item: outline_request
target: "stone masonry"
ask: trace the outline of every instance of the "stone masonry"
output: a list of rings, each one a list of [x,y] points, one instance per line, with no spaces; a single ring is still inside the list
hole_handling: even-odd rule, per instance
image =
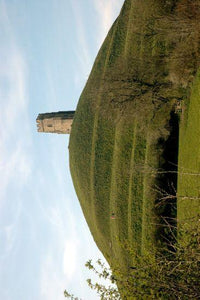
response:
[[[63,134],[70,134],[71,130],[71,128],[75,112],[76,111],[61,111],[59,112],[55,112],[49,113],[39,114],[36,120],[38,132],[52,133]]]

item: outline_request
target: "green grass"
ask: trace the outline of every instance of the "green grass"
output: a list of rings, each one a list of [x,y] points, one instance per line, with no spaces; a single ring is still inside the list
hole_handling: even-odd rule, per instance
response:
[[[180,225],[189,224],[192,226],[196,226],[197,222],[200,217],[200,72],[198,72],[193,84],[190,98],[184,110],[183,114],[181,118],[180,134],[179,143],[179,157],[178,190],[178,221]]]
[[[155,209],[155,205],[158,195],[155,188],[159,181],[154,171],[163,166],[163,148],[170,133],[169,122],[174,105],[174,100],[184,98],[187,91],[184,74],[190,74],[186,66],[183,72],[181,68],[175,71],[173,61],[177,65],[182,65],[182,61],[178,60],[183,39],[177,37],[178,23],[175,29],[173,19],[169,13],[173,6],[173,1],[156,1],[126,0],[119,16],[114,23],[99,52],[87,83],[80,98],[73,123],[69,146],[70,158],[70,169],[76,191],[85,217],[95,242],[111,266],[126,271],[137,262],[138,256],[154,255],[157,247],[157,224],[159,217]],[[182,121],[180,139],[179,170],[191,170],[199,173],[200,164],[199,143],[200,119],[196,112],[199,105],[198,76],[194,86],[188,113],[188,120]],[[199,177],[185,175],[181,173],[179,177],[178,195],[199,196]],[[179,220],[187,217],[185,210],[186,206],[190,211],[190,216],[196,213],[193,199],[181,201],[179,196],[178,209],[178,216]],[[111,213],[115,213],[116,219],[111,219]],[[195,155],[191,156],[191,146]]]

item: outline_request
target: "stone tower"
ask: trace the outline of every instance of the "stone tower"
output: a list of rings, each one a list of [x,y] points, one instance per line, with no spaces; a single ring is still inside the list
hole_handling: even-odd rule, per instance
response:
[[[54,113],[56,112],[49,113],[39,114],[36,120],[38,132],[52,133],[65,134],[70,134],[71,131],[71,127],[73,120],[75,112],[75,111],[62,111]]]

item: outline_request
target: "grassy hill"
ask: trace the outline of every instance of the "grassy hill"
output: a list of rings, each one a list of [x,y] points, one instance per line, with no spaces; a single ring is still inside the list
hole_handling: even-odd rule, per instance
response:
[[[195,21],[198,17],[195,5],[196,1],[126,0],[118,17],[109,32],[98,54],[89,78],[80,98],[73,123],[69,146],[70,158],[70,168],[74,184],[83,212],[95,241],[112,268],[118,268],[124,272],[128,272],[130,267],[136,264],[139,256],[153,256],[160,244],[161,237],[164,233],[162,226],[157,226],[165,215],[176,218],[176,208],[172,208],[168,204],[162,205],[163,194],[176,195],[178,147],[178,118],[174,111],[177,100],[187,103],[190,96],[190,86],[198,67],[199,49],[197,45],[199,40],[199,33]],[[196,109],[191,106],[188,113],[188,120],[191,124],[191,128],[186,128],[186,138],[181,138],[181,145],[187,144],[193,130],[192,120],[193,116],[189,117],[191,111]],[[185,160],[190,150],[188,145],[179,155],[182,162],[181,168],[188,168]],[[179,193],[182,193],[184,184],[190,186],[190,180],[185,177],[179,183]],[[178,214],[181,216],[184,209],[180,201]],[[196,95],[198,89],[194,90],[192,98],[198,102]],[[196,125],[199,131],[198,119],[196,116]],[[113,213],[116,219],[110,218]]]

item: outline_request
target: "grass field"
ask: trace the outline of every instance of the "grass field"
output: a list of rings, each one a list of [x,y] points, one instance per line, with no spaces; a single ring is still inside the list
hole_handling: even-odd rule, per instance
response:
[[[200,72],[198,72],[193,84],[191,92],[190,101],[187,102],[184,112],[181,119],[179,149],[179,162],[178,185],[178,221],[180,225],[195,226],[199,223],[199,229],[200,227],[200,222],[197,221],[200,220]]]
[[[187,1],[126,0],[119,16],[110,30],[99,52],[87,83],[80,98],[73,123],[69,146],[70,158],[70,168],[75,188],[86,220],[95,241],[112,268],[118,268],[124,272],[128,272],[130,267],[136,264],[138,257],[151,255],[152,260],[159,246],[159,231],[157,225],[160,221],[161,214],[172,213],[168,206],[157,209],[160,194],[171,193],[171,185],[176,189],[177,149],[178,134],[173,135],[174,127],[174,107],[177,100],[183,101],[187,107],[181,121],[179,156],[180,163],[178,167],[178,222],[188,217],[186,211],[190,211],[189,219],[198,214],[195,205],[199,205],[199,177],[199,173],[191,176],[187,173],[198,173],[200,167],[199,138],[199,86],[200,80],[198,74],[192,90],[191,99],[189,95],[189,87],[198,66],[196,58],[199,54],[197,50],[191,54],[191,47],[197,49],[196,45],[198,38],[196,31],[190,21],[193,10],[190,6],[183,6]],[[168,175],[170,169],[174,175]],[[115,218],[110,218],[113,213]]]

